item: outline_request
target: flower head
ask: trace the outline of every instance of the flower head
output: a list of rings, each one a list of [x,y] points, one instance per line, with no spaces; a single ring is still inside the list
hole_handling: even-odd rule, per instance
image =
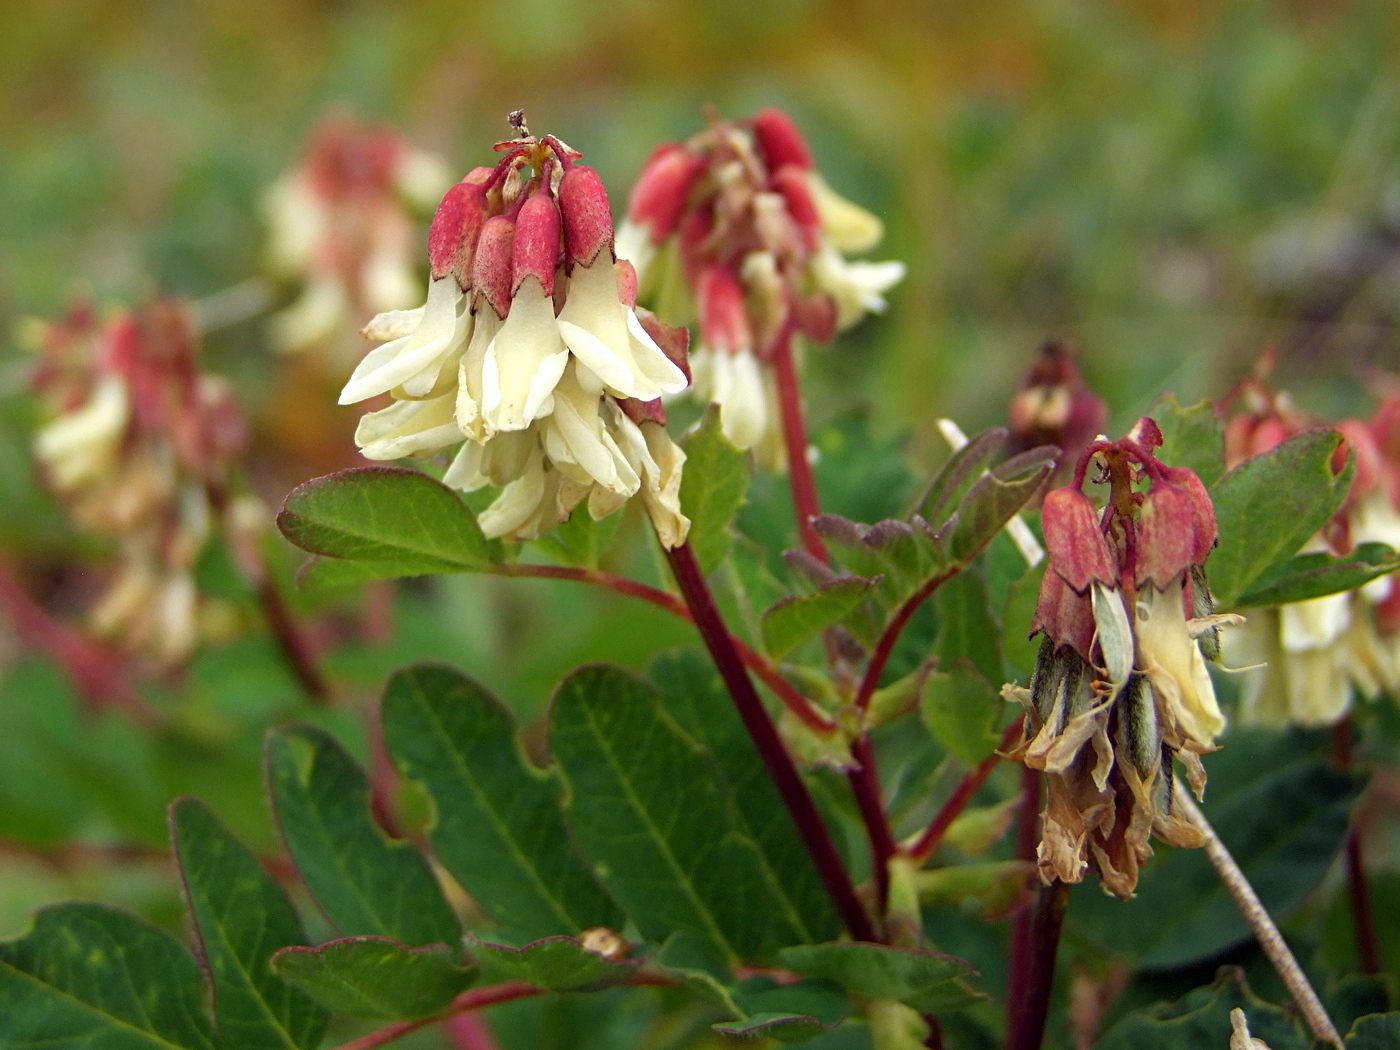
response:
[[[742,448],[752,449],[767,469],[781,469],[785,460],[772,360],[778,349],[799,334],[822,344],[869,313],[885,309],[884,294],[904,276],[903,263],[851,261],[845,253],[869,250],[879,241],[883,229],[877,217],[838,196],[818,173],[804,138],[787,115],[770,107],[745,122],[716,121],[684,142],[664,145],[650,157],[635,187],[617,240],[619,255],[633,263],[645,298],[667,322],[698,324],[699,342],[692,355],[696,393],[720,405],[725,436]]]
[[[429,233],[430,284],[423,308],[379,315],[364,332],[384,342],[359,364],[341,394],[342,404],[389,394],[394,402],[363,417],[355,439],[368,459],[431,456],[461,444],[443,480],[467,491],[494,484],[503,492],[479,518],[486,535],[517,540],[537,538],[586,503],[594,517],[605,516],[639,493],[668,547],[683,541],[688,523],[679,510],[679,469],[684,457],[665,434],[659,397],[681,391],[688,382],[685,333],[662,326],[635,308],[635,271],[615,257],[609,201],[597,172],[578,163],[580,155],[552,136],[526,136],[498,145],[505,157],[493,168],[477,168],[446,192]]]
[[[1276,726],[1290,723],[1305,726],[1336,724],[1348,714],[1354,694],[1369,697],[1400,688],[1400,590],[1393,577],[1382,577],[1354,590],[1258,611],[1231,638],[1232,653],[1250,669],[1243,680],[1239,713],[1244,723]],[[1346,419],[1335,425],[1344,438],[1337,465],[1349,451],[1356,458],[1356,473],[1343,505],[1304,550],[1346,555],[1361,543],[1376,542],[1400,548],[1400,395],[1385,398],[1369,421]],[[1236,410],[1226,424],[1226,459],[1230,466],[1267,451],[1298,432],[1326,424],[1300,410],[1286,393],[1272,390],[1267,382],[1273,359],[1267,354],[1231,396]]]
[[[1199,640],[1226,618],[1197,614],[1197,605],[1210,606],[1204,564],[1216,540],[1216,520],[1207,494],[1193,471],[1163,465],[1153,454],[1161,439],[1155,423],[1144,418],[1127,438],[1092,443],[1080,457],[1072,484],[1046,495],[1042,519],[1049,560],[1032,629],[1045,635],[1030,690],[1011,690],[1027,708],[1026,737],[1016,755],[1050,776],[1039,861],[1042,878],[1076,882],[1093,870],[1109,891],[1126,899],[1134,890],[1139,866],[1152,853],[1147,839],[1153,834],[1177,846],[1200,845],[1199,836],[1170,811],[1174,759],[1182,762],[1199,795],[1205,776],[1197,756],[1210,751],[1224,726]],[[1110,491],[1101,509],[1082,490],[1090,465]]]
[[[284,351],[300,351],[350,334],[372,313],[410,306],[415,299],[417,282],[412,249],[414,216],[432,205],[449,181],[442,160],[412,147],[388,128],[358,124],[344,115],[333,115],[317,129],[297,167],[273,185],[264,204],[269,223],[269,265],[275,274],[301,283],[299,298],[272,318],[274,344]]]

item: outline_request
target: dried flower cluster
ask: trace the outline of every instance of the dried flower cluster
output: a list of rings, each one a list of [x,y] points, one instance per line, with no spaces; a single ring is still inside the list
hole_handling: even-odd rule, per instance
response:
[[[1165,466],[1153,454],[1162,441],[1154,421],[1144,418],[1127,438],[1092,443],[1079,460],[1072,484],[1047,494],[1042,515],[1049,561],[1032,630],[1045,634],[1030,690],[1008,688],[1027,709],[1026,735],[1016,757],[1047,774],[1048,796],[1038,860],[1043,881],[1079,882],[1088,871],[1098,875],[1107,890],[1126,900],[1133,893],[1141,864],[1151,855],[1150,835],[1179,846],[1200,846],[1200,833],[1171,813],[1172,760],[1181,760],[1199,797],[1206,779],[1198,755],[1211,751],[1224,723],[1204,661],[1218,656],[1218,626],[1235,618],[1213,616],[1203,565],[1217,538],[1214,512],[1204,487],[1192,470]],[[1099,510],[1081,489],[1092,466],[1095,480],[1110,487],[1105,505]]]
[[[596,171],[577,163],[580,155],[552,136],[525,137],[497,145],[506,156],[493,168],[476,168],[442,198],[428,238],[431,276],[425,307],[378,315],[364,331],[385,344],[367,354],[346,385],[340,402],[355,403],[389,393],[394,403],[362,417],[355,439],[368,459],[432,456],[464,441],[443,481],[468,492],[489,484],[504,490],[478,518],[486,535],[521,540],[539,537],[585,502],[594,518],[605,516],[639,493],[665,545],[682,543],[689,525],[678,504],[683,454],[666,433],[659,398],[686,387],[685,334],[663,327],[635,310],[635,274],[615,257],[609,199]]]
[[[1337,724],[1350,710],[1353,692],[1366,697],[1400,690],[1400,589],[1388,575],[1359,588],[1252,613],[1247,624],[1231,635],[1232,658],[1252,668],[1243,681],[1239,718],[1246,723],[1275,726],[1291,723],[1306,726]],[[1387,395],[1369,421],[1346,419],[1334,425],[1346,438],[1337,465],[1350,449],[1356,455],[1356,473],[1344,505],[1304,550],[1347,555],[1362,543],[1383,543],[1400,550],[1400,394]],[[1236,410],[1226,425],[1226,456],[1229,466],[1266,451],[1304,430],[1329,425],[1298,410],[1286,393],[1271,390],[1265,382],[1271,362],[1267,355],[1257,371],[1235,390]]]
[[[244,425],[229,385],[197,370],[195,336],[187,313],[177,304],[157,300],[138,315],[120,315],[101,325],[84,309],[44,331],[34,382],[55,416],[36,435],[33,448],[45,479],[84,530],[117,539],[120,553],[117,573],[89,614],[96,634],[164,667],[187,659],[199,638],[201,607],[193,576],[194,566],[211,534],[229,467],[244,449]]]
[[[878,218],[836,194],[819,174],[803,136],[787,116],[771,107],[743,123],[718,121],[683,142],[663,144],[649,159],[630,197],[627,218],[618,235],[619,254],[636,266],[644,300],[669,324],[698,324],[698,344],[691,356],[696,394],[720,405],[724,433],[741,448],[753,449],[764,468],[779,471],[785,462],[774,355],[791,352],[791,341],[797,333],[823,344],[870,312],[885,309],[884,293],[905,275],[903,263],[848,261],[845,253],[864,252],[879,242],[883,231]]]

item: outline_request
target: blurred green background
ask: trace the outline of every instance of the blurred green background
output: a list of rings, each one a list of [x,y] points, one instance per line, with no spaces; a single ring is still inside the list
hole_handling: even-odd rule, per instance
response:
[[[463,172],[488,160],[513,108],[584,152],[610,185],[616,211],[654,144],[696,130],[707,103],[736,118],[773,103],[791,111],[831,185],[884,217],[888,234],[874,257],[904,259],[910,275],[890,296],[890,311],[808,355],[808,387],[817,423],[865,408],[878,438],[910,433],[909,462],[924,475],[946,455],[932,420],[951,414],[969,431],[997,423],[1035,346],[1051,335],[1075,341],[1088,381],[1108,399],[1114,430],[1124,429],[1164,390],[1186,402],[1223,393],[1268,343],[1280,350],[1279,382],[1323,414],[1366,413],[1379,374],[1400,370],[1400,6],[1389,0],[1326,3],[1199,0],[937,4],[892,0],[750,0],[335,3],[63,0],[47,5],[0,4],[0,332],[11,333],[25,316],[57,317],[77,293],[101,303],[135,303],[158,291],[201,300],[258,272],[265,236],[260,200],[270,182],[293,164],[313,126],[336,107],[392,125]],[[123,725],[84,726],[55,671],[0,645],[0,849],[22,853],[77,837],[138,844],[154,867],[104,868],[6,865],[0,935],[19,927],[29,906],[70,893],[125,900],[174,924],[160,810],[175,792],[196,789],[260,849],[276,848],[256,786],[261,729],[271,719],[306,713],[262,638],[201,656],[184,687],[179,740],[145,740]],[[341,653],[332,669],[370,700],[389,667],[427,654],[458,661],[529,714],[538,714],[562,671],[585,658],[638,663],[659,646],[690,641],[689,632],[623,600],[563,584],[469,578],[404,589],[397,642],[383,651]],[[53,564],[83,548],[34,479],[27,452],[34,416],[22,393],[28,359],[8,337],[0,351],[0,535],[6,556]],[[208,367],[236,378],[266,461],[300,397],[256,318],[212,333],[205,345]],[[325,465],[289,476],[285,464],[254,478],[269,504]],[[347,430],[323,435],[331,463],[351,461]],[[362,733],[349,706],[329,718],[343,734]]]

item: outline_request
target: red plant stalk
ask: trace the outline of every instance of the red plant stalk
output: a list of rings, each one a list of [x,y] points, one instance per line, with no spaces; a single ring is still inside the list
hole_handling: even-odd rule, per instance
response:
[[[1054,979],[1056,959],[1063,921],[1068,901],[1068,886],[1057,880],[1049,885],[1040,886],[1030,909],[1022,984],[1019,995],[1012,999],[1018,989],[1010,988],[1008,994],[1008,1008],[1011,1012],[1006,1050],[1040,1050]]]
[[[1361,971],[1372,975],[1383,972],[1377,934],[1363,859],[1359,825],[1354,815],[1345,840],[1345,860],[1354,932]],[[1349,716],[1336,726],[1333,733],[1334,755],[1339,766],[1345,771],[1352,769],[1354,762],[1352,747],[1352,724]]]
[[[770,355],[775,371],[792,494],[800,537],[807,552],[824,564],[830,564],[829,554],[813,523],[820,512],[815,485],[808,456],[808,442],[793,354],[793,335],[791,325],[786,325],[776,338]]]
[[[1023,719],[1019,718],[1004,733],[997,751],[990,755],[965,775],[919,837],[905,852],[915,860],[922,862],[936,851],[951,825],[970,803],[1002,758],[999,753],[1010,748],[1021,735]],[[1032,839],[1032,854],[1035,843]]]
[[[876,941],[874,928],[857,895],[826,828],[794,764],[763,707],[705,581],[704,576],[688,543],[666,551],[674,576],[704,642],[726,686],[738,712],[773,781],[845,926],[855,940]]]
[[[1026,998],[1031,969],[1033,912],[1039,897],[1033,903],[1019,907],[1012,916],[1008,949],[1008,970],[1006,1003],[1008,1027],[1008,1048],[1015,1046],[1023,1020],[1022,1004]],[[1016,856],[1018,860],[1032,862],[1036,861],[1042,775],[1039,770],[1024,765],[1021,771],[1021,802],[1018,818]]]

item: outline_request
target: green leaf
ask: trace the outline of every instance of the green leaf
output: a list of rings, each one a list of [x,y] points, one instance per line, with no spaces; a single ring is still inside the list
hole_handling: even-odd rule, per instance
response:
[[[650,961],[651,966],[680,980],[690,991],[722,1008],[736,1019],[745,1016],[735,1001],[735,979],[727,964],[717,953],[712,943],[691,931],[682,929],[671,934]]]
[[[201,945],[203,959],[213,981],[217,1024],[222,1037],[232,1046],[311,1048],[318,1045],[329,1021],[324,1010],[272,972],[269,962],[274,952],[289,945],[304,944],[308,939],[293,905],[255,857],[198,799],[186,798],[172,803],[169,813],[175,853]]]
[[[325,589],[358,585],[372,580],[393,579],[426,575],[435,570],[425,569],[420,562],[410,558],[394,560],[354,560],[319,556],[308,558],[296,573],[296,586],[302,590]]]
[[[1157,455],[1162,462],[1177,467],[1185,467],[1193,470],[1208,489],[1220,479],[1225,467],[1224,426],[1214,405],[1209,400],[1203,400],[1188,408],[1181,407],[1173,394],[1166,394],[1153,405],[1148,414],[1158,425],[1164,441]]]
[[[972,664],[964,660],[957,660],[945,671],[931,673],[926,680],[920,702],[920,711],[923,721],[931,736],[967,766],[975,766],[994,752],[1000,740],[996,728],[1005,707],[999,694]]]
[[[1043,560],[1009,587],[1001,619],[1005,627],[1003,645],[1006,658],[1020,674],[1019,682],[1027,685],[1034,670],[1039,649],[1039,639],[1030,638],[1030,629],[1038,603],[1040,590],[1049,559]]]
[[[1239,970],[1224,970],[1214,986],[1195,989],[1177,1003],[1160,1005],[1127,1016],[1112,1027],[1095,1045],[1095,1050],[1218,1050],[1229,1045],[1232,1029],[1229,1014],[1236,1007],[1244,1011],[1253,1037],[1261,1039],[1273,1050],[1309,1050],[1312,1040],[1284,1010],[1253,996]]]
[[[936,529],[944,523],[970,488],[992,464],[1002,448],[1008,433],[1005,428],[994,428],[976,434],[963,447],[952,454],[935,477],[917,507],[917,514]]]
[[[0,1045],[10,1050],[78,1050],[96,1046],[115,1050],[216,1050],[220,1045],[207,1012],[208,991],[198,964],[175,938],[134,915],[93,903],[62,903],[38,910],[28,932],[18,939],[0,943]]]
[[[492,563],[491,549],[472,513],[453,491],[418,471],[388,467],[355,468],[312,480],[291,491],[277,520],[279,528],[294,544],[314,554],[375,563],[374,572],[391,572],[395,575],[488,571]]]
[[[586,948],[575,938],[554,935],[517,947],[468,938],[468,948],[482,966],[502,975],[507,979],[519,980],[551,992],[598,990],[625,981],[640,965],[632,960],[611,961],[599,953]]]
[[[372,814],[369,782],[360,767],[331,735],[311,725],[298,725],[270,732],[267,739],[267,778],[276,816],[292,858],[308,888],[331,920],[346,935],[374,934],[412,945],[439,943],[454,944],[461,936],[460,926],[424,856],[412,842],[390,840]]]
[[[999,687],[1006,679],[1001,647],[1001,628],[992,612],[985,580],[979,571],[967,570],[943,582],[934,593],[933,602],[938,617],[939,629],[935,640],[933,653],[938,659],[940,667],[947,669],[957,660],[965,660],[972,664],[992,687]]]
[[[611,514],[596,522],[585,506],[580,506],[568,519],[550,532],[534,541],[534,545],[564,565],[595,568],[602,554],[606,551],[622,519],[622,514]]]
[[[710,750],[721,770],[730,795],[731,809],[741,829],[756,843],[764,856],[763,873],[779,908],[806,941],[816,942],[834,939],[840,932],[840,922],[822,880],[712,662],[700,651],[689,649],[659,653],[646,668],[646,675],[661,691],[665,710],[693,740]]]
[[[1325,552],[1316,552],[1297,556],[1265,572],[1252,583],[1248,591],[1234,603],[1237,608],[1277,605],[1306,600],[1358,588],[1373,579],[1400,570],[1400,560],[1393,549],[1381,543],[1364,543],[1344,557],[1337,557]]]
[[[411,1020],[433,1016],[446,1008],[455,997],[472,985],[477,975],[476,969],[459,964],[460,949],[439,944],[423,947],[409,947],[388,938],[365,936],[332,941],[317,947],[290,947],[274,955],[272,969],[336,1014],[387,1020]]]
[[[711,404],[700,426],[681,442],[686,458],[680,491],[681,508],[692,522],[688,540],[704,573],[709,574],[723,559],[731,543],[730,524],[744,503],[749,483],[751,469],[748,455],[734,446],[723,434],[720,424],[719,406]]]
[[[538,770],[526,759],[513,716],[494,696],[455,669],[443,665],[421,664],[398,671],[386,686],[383,708],[385,743],[400,773],[421,785],[433,800],[437,818],[428,835],[439,860],[496,921],[527,937],[579,932],[595,926],[622,927],[622,915],[574,851],[563,820],[560,782],[552,772]]]
[[[838,1027],[850,1011],[847,998],[839,983],[823,980],[804,980],[782,985],[764,974],[742,982],[735,990],[734,997],[743,1019],[711,1025],[713,1029],[726,1035],[755,1037],[762,1036],[784,1043],[800,1043]]]
[[[1400,1012],[1370,1015],[1357,1019],[1346,1038],[1346,1050],[1391,1050],[1400,1045]]]
[[[1039,490],[1054,470],[1058,449],[1044,447],[1030,450],[1007,460],[979,478],[968,490],[954,513],[936,532],[937,539],[948,560],[955,563],[968,561],[980,551],[995,535]]]
[[[812,594],[788,597],[765,611],[762,618],[762,630],[765,649],[775,659],[781,659],[803,642],[838,622],[864,600],[874,581],[858,577],[845,576],[833,579]]]
[[[647,938],[660,941],[678,928],[699,934],[728,959],[766,959],[780,946],[807,939],[802,917],[792,913],[773,889],[776,875],[737,817],[713,755],[694,740],[663,710],[660,696],[650,684],[614,667],[598,666],[582,669],[563,681],[552,704],[550,736],[553,753],[568,785],[567,815],[576,840],[602,880]]]
[[[872,998],[897,1000],[923,1013],[936,1013],[952,1011],[986,998],[965,985],[963,981],[973,973],[971,966],[961,959],[933,952],[861,942],[837,942],[819,945],[787,947],[778,954],[781,965],[802,976],[828,979],[837,982],[851,993]]]
[[[1339,432],[1315,429],[1296,436],[1266,452],[1241,463],[1223,477],[1211,491],[1220,542],[1206,566],[1217,607],[1228,611],[1265,572],[1292,556],[1315,535],[1345,499],[1355,470],[1354,455],[1340,473],[1333,473],[1332,460],[1342,440]]]
[[[1205,812],[1273,917],[1281,920],[1321,881],[1342,844],[1361,782],[1321,762],[1291,762],[1279,767],[1277,754],[1270,754],[1264,733],[1228,738],[1226,752],[1235,751],[1254,768],[1268,771],[1213,806],[1207,803]],[[1106,948],[1137,957],[1145,969],[1170,969],[1206,960],[1253,936],[1201,850],[1174,850],[1153,845],[1163,854],[1142,873],[1135,898],[1124,904],[1096,891],[1075,893],[1070,919]]]

